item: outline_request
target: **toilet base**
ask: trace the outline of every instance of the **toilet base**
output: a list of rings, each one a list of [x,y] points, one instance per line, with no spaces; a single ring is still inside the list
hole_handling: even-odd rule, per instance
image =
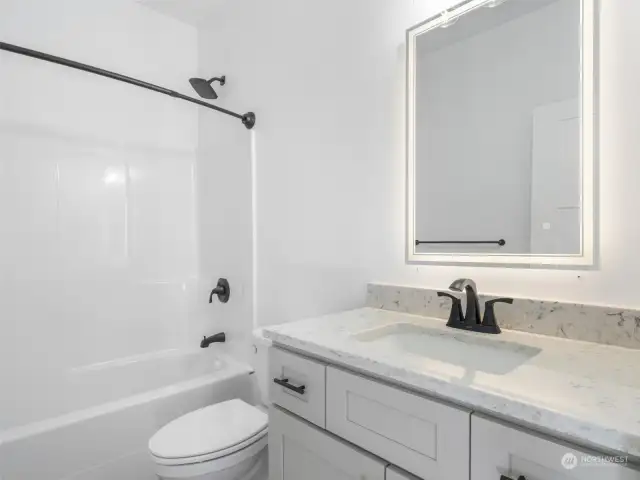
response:
[[[198,464],[190,466],[183,466],[179,469],[173,468],[170,470],[166,469],[157,475],[159,480],[264,480],[268,480],[268,449],[264,447],[260,453],[247,459],[240,463],[229,468],[212,472],[201,474],[197,472],[206,466],[203,464]]]

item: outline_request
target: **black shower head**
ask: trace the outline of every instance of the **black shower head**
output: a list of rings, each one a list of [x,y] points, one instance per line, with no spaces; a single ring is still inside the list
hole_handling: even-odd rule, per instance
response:
[[[191,78],[189,81],[195,90],[202,98],[209,99],[217,99],[218,96],[210,84],[215,81],[219,81],[222,87],[225,83],[225,75],[219,78],[217,77],[207,80],[200,78]]]

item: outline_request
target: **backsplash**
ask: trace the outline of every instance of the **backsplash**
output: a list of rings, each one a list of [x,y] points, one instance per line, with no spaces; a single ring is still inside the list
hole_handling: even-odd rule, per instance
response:
[[[498,322],[501,328],[571,339],[640,349],[640,311],[587,305],[514,298],[514,304],[496,304],[495,309]],[[437,290],[379,284],[369,284],[367,288],[366,306],[370,307],[444,319],[448,318],[451,306],[451,300],[436,295]],[[481,308],[484,312],[484,302],[497,297],[479,294]]]

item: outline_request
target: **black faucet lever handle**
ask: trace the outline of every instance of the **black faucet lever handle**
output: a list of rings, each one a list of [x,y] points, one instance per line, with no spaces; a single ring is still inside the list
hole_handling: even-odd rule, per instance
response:
[[[497,303],[502,303],[513,304],[513,298],[498,298],[491,300],[485,302],[485,310],[482,325],[486,327],[490,327],[495,328],[496,332],[494,333],[499,333],[500,329],[497,323],[494,306]]]
[[[512,304],[514,300],[511,298],[499,298],[491,300],[485,302],[485,306],[491,306],[495,304],[496,303],[503,303]]]
[[[437,296],[442,297],[447,297],[451,299],[455,302],[455,301],[459,301],[458,297],[457,297],[454,295],[449,293],[438,291],[437,294]]]
[[[230,294],[230,288],[228,280],[224,278],[220,278],[217,283],[216,287],[211,291],[209,299],[209,304],[213,303],[213,298],[215,294],[221,302],[226,304],[229,300]]]
[[[461,300],[455,296],[449,293],[443,292],[437,292],[438,297],[446,297],[452,299],[452,305],[448,321],[446,326],[459,325],[464,322],[464,318],[462,310]]]

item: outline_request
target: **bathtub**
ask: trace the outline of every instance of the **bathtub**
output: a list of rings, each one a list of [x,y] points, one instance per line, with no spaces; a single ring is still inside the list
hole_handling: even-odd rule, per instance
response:
[[[25,391],[13,392],[13,398],[24,400],[19,404],[10,401],[11,395],[3,395],[5,412],[10,408],[11,425],[5,424],[0,432],[0,480],[155,480],[154,466],[147,452],[147,440],[162,426],[183,414],[210,404],[234,398],[252,401],[251,367],[209,350],[203,351],[168,350],[72,369],[60,375],[49,375],[40,383],[31,381],[32,395],[24,396]]]

